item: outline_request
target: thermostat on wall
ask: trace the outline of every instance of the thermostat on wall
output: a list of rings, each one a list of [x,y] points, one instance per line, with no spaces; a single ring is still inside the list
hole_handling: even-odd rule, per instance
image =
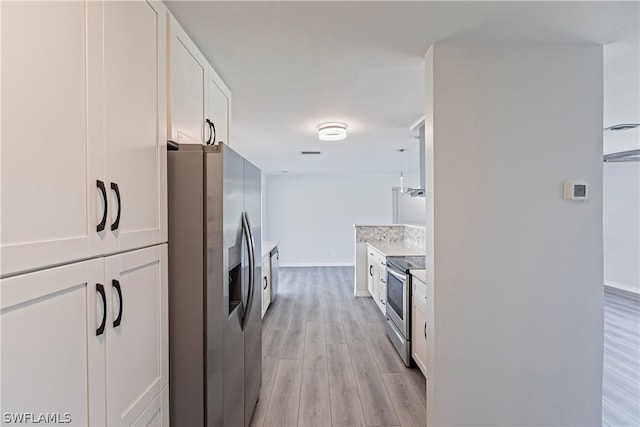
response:
[[[580,181],[565,181],[564,186],[564,199],[567,200],[583,201],[588,199],[588,187],[586,182]]]

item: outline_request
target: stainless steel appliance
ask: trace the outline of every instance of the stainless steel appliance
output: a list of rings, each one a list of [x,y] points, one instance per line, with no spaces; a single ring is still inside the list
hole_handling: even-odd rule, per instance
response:
[[[260,290],[261,266],[261,171],[224,144],[209,146],[168,143],[169,269],[169,315],[170,423],[176,426],[248,426],[258,398],[261,385],[261,294]]]
[[[411,333],[410,329],[411,309],[411,276],[409,271],[413,269],[424,269],[426,265],[426,256],[391,256],[386,258],[387,268],[387,299],[386,312],[387,316],[386,329],[389,338],[407,367],[411,365],[411,345],[410,341]]]
[[[271,301],[274,301],[277,293],[279,278],[279,251],[277,246],[270,252],[271,274]]]

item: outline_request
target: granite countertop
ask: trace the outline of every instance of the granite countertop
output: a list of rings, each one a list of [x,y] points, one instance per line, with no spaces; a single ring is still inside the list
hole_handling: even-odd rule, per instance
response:
[[[426,270],[410,270],[410,274],[418,279],[423,282],[426,283]]]
[[[406,256],[425,255],[426,253],[425,249],[420,247],[408,245],[401,241],[394,242],[380,241],[379,242],[373,241],[366,242],[373,247],[386,256]]]
[[[278,246],[279,242],[275,241],[263,241],[262,244],[262,255],[263,257],[276,247]]]

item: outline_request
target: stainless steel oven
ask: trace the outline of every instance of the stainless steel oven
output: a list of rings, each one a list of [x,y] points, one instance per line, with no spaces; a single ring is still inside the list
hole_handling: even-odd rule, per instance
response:
[[[410,269],[425,269],[426,257],[422,256],[406,256],[404,257],[387,257],[387,303],[386,308],[387,318],[386,327],[387,335],[399,354],[404,363],[408,367],[411,363],[411,346],[410,339],[411,335],[410,324],[411,315],[410,311],[411,303],[411,280]]]

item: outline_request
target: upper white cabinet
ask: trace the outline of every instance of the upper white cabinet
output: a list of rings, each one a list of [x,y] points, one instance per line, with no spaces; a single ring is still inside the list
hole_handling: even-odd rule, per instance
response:
[[[166,242],[166,107],[166,9],[161,2],[78,2],[0,2],[2,25],[2,159],[0,196],[2,200],[0,247],[2,262],[1,277],[105,254]]]
[[[2,299],[0,307],[0,324],[2,340],[1,375],[2,414],[37,413],[57,413],[61,421],[76,426],[105,426],[105,362],[104,353],[106,320],[103,259],[88,261],[0,280]]]
[[[195,143],[199,144],[205,142],[205,116],[207,112],[207,77],[209,65],[191,40],[173,17],[169,15],[169,40],[168,53],[169,67],[168,92],[169,104],[168,121],[169,129],[168,134],[170,140],[181,143]]]
[[[104,58],[106,175],[109,186],[107,190],[110,215],[108,221],[108,254],[161,243],[162,213],[167,210],[160,204],[165,198],[162,193],[166,192],[166,67],[160,65],[166,63],[166,10],[162,3],[141,1],[125,2],[105,1],[104,6]]]
[[[75,1],[71,2],[0,2],[2,51],[1,190],[0,255],[3,275],[88,257],[102,252],[105,235],[95,232],[105,204],[95,184],[98,179],[104,182],[100,109],[102,93],[101,46],[101,3]]]
[[[169,17],[169,55],[168,97],[169,101],[168,122],[168,134],[170,140],[181,143],[193,143],[198,144],[220,142],[229,143],[229,130],[231,94],[229,90],[188,36],[173,17]]]
[[[229,145],[230,139],[229,131],[230,127],[231,95],[229,90],[211,66],[208,70],[208,113],[207,117],[211,130],[215,130],[215,139],[212,135],[212,142],[223,142]]]

